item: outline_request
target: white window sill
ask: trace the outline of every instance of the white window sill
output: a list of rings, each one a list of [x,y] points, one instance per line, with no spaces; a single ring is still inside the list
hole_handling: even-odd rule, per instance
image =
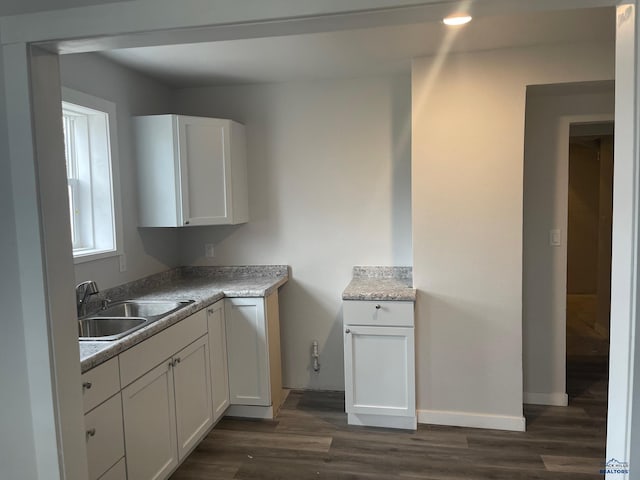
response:
[[[88,250],[82,251],[74,252],[74,264],[84,263],[98,260],[107,258],[120,256],[122,252],[115,250]]]

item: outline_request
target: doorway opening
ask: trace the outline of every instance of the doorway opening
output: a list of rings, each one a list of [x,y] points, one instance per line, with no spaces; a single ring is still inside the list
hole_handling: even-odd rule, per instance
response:
[[[611,296],[611,266],[613,194],[613,133],[614,127],[612,122],[605,123],[572,124],[570,128],[567,246],[566,333],[566,374],[569,403],[588,402],[591,414],[606,419],[608,379],[609,343]]]

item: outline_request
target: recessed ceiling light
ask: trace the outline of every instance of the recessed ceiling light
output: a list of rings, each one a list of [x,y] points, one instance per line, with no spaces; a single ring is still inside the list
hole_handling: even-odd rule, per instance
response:
[[[467,15],[456,15],[454,16],[450,16],[443,19],[443,23],[448,26],[456,26],[463,25],[470,22],[472,19],[472,17]]]

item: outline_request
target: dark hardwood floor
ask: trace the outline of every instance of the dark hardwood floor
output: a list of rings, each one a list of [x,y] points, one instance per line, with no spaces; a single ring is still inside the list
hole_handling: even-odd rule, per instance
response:
[[[344,411],[344,397],[342,392],[291,391],[276,421],[260,421],[224,418],[175,473],[171,480],[264,479],[370,479],[375,480],[392,479],[455,480],[459,479],[530,480],[591,480],[604,478],[599,472],[605,457],[607,369],[605,357],[573,357],[568,361],[570,407],[524,406],[528,432],[514,432],[422,425],[414,432],[375,428],[347,426]]]

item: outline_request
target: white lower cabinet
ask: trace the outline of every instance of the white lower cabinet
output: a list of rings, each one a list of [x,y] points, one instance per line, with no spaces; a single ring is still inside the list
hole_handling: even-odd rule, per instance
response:
[[[167,477],[207,432],[212,423],[211,393],[208,336],[204,335],[200,338],[122,390],[128,475],[131,480],[163,479]]]
[[[227,354],[226,331],[224,312],[224,301],[219,301],[207,309],[209,340],[209,349],[211,364],[211,376],[213,407],[213,422],[217,421],[226,411],[230,404]]]
[[[174,367],[173,371],[174,381],[175,405],[178,448],[178,458],[181,462],[204,436],[213,424],[212,407],[212,398],[208,334],[207,334],[174,356]]]
[[[132,480],[163,479],[178,465],[178,453],[175,420],[175,407],[172,363],[168,360],[134,382],[122,391],[128,476]]]
[[[281,360],[280,351],[280,336],[277,291],[264,298],[225,298],[225,317],[227,341],[230,402],[229,415],[259,418],[272,418],[276,415],[282,400]]]
[[[118,358],[116,357],[82,374],[82,387],[84,406],[85,435],[87,444],[87,456],[90,480],[102,479],[123,458],[125,453],[123,427],[123,418],[121,401]],[[126,473],[120,479],[126,480]]]
[[[416,429],[415,393],[415,361],[413,304],[408,302],[379,302],[345,301],[344,312],[345,401],[349,424]]]

